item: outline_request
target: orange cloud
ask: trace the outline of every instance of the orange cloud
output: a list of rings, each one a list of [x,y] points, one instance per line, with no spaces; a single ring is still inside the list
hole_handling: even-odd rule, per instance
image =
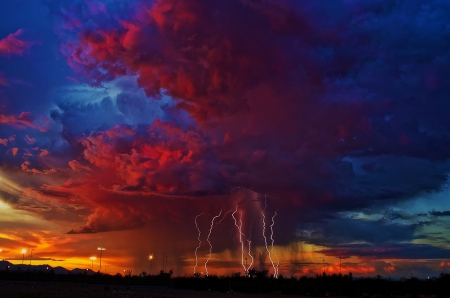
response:
[[[43,171],[33,168],[29,168],[30,162],[28,161],[26,161],[21,164],[21,168],[23,171],[30,172],[36,174],[49,174],[54,173],[57,171],[53,168],[52,168],[48,170],[43,170]]]
[[[8,115],[0,114],[0,124],[10,125],[11,126],[18,129],[24,129],[27,127],[35,128],[42,132],[46,132],[50,124],[49,119],[44,116],[40,116],[36,119],[33,118],[30,112],[23,112],[19,115]],[[28,142],[30,142],[35,139],[27,137],[30,138],[25,140]]]
[[[41,152],[39,153],[39,157],[41,157],[45,156],[49,154],[49,151],[46,149],[41,149]]]
[[[68,164],[70,168],[74,171],[79,171],[83,170],[90,171],[92,170],[87,166],[84,166],[79,163],[78,161],[74,160],[73,160],[68,163]]]

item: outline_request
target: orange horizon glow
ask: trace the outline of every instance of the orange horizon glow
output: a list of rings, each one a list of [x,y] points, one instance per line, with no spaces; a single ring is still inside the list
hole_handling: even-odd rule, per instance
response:
[[[0,236],[2,246],[0,250],[1,258],[15,265],[20,265],[24,259],[30,260],[30,250],[23,247],[33,248],[32,265],[48,265],[54,267],[60,266],[70,270],[77,268],[99,270],[99,257],[91,255],[95,252],[99,254],[98,247],[107,247],[102,256],[102,272],[110,274],[122,274],[124,270],[132,270],[133,272],[150,271],[150,262],[152,262],[153,274],[158,274],[162,266],[163,253],[167,248],[159,247],[156,253],[148,254],[148,246],[142,245],[127,248],[126,241],[115,242],[117,238],[134,239],[134,235],[139,235],[140,231],[127,231],[91,234],[63,234],[64,229],[57,224],[47,225],[47,230],[43,227],[30,233],[16,232],[12,230],[3,232]],[[289,247],[275,245],[274,250],[280,259],[280,274],[287,276],[314,276],[318,274],[347,274],[351,273],[355,276],[371,276],[380,275],[389,276],[398,274],[397,268],[416,262],[426,264],[426,260],[371,260],[354,257],[339,259],[339,256],[328,256],[320,252],[328,248],[298,241],[297,245],[301,246],[301,250],[296,252]],[[240,250],[230,248],[220,252],[213,252],[207,267],[211,275],[228,275],[238,272],[244,274],[240,260]],[[165,269],[174,271],[175,275],[191,275],[195,262],[194,253],[195,243],[190,248],[186,247],[187,252],[179,254],[174,252],[169,254],[169,261]],[[0,203],[0,215],[5,214],[4,221],[16,222],[22,218],[40,227],[42,220],[28,211],[12,209],[8,204]],[[252,249],[258,252],[263,261],[263,265],[256,263],[254,268],[257,270],[264,269],[268,270],[270,275],[274,273],[266,252],[264,246],[257,246]],[[436,275],[446,266],[450,266],[450,262],[445,261],[432,261],[433,264],[425,265],[435,269]],[[203,251],[199,256],[198,274],[205,274],[204,262],[208,257],[208,251]],[[154,243],[150,238],[147,245]],[[375,265],[382,261],[387,264]]]
[[[428,260],[416,260],[412,261],[398,260],[384,260],[394,264],[384,267],[378,271],[373,264],[367,260],[354,257],[339,260],[339,257],[330,257],[319,253],[321,247],[309,244],[304,247],[315,251],[306,251],[302,253],[302,262],[308,263],[315,262],[315,265],[302,267],[297,269],[290,268],[290,264],[293,260],[288,257],[289,252],[286,248],[277,246],[274,249],[280,257],[280,274],[287,276],[296,276],[294,277],[322,275],[324,272],[328,275],[337,274],[341,274],[346,275],[351,273],[355,276],[373,276],[377,275],[388,276],[395,274],[397,264],[405,264],[417,262],[425,262]],[[39,255],[33,255],[32,261],[34,266],[41,265],[47,265],[53,267],[63,267],[69,270],[77,269],[91,269],[93,264],[93,271],[98,271],[99,267],[99,258],[95,256],[77,257],[70,257],[65,253],[63,259],[59,260],[58,256],[54,255],[51,259],[40,259],[47,253],[41,251]],[[149,272],[149,265],[147,262],[155,260],[154,255],[147,255],[147,261],[139,266],[129,266],[135,263],[136,258],[132,256],[126,257],[112,257],[105,254],[102,258],[102,272],[113,275],[118,273],[122,274],[124,270],[131,270],[137,274],[142,271]],[[221,253],[214,253],[208,263],[208,270],[210,275],[229,275],[233,273],[239,272],[243,275],[242,267],[235,252],[226,251]],[[1,250],[3,259],[15,265],[21,265],[24,253],[26,259],[30,257],[29,250],[24,251],[6,247],[7,248]],[[184,255],[182,259],[186,265],[179,268],[176,275],[192,275],[192,270],[195,260],[192,256]],[[199,264],[198,273],[203,276],[205,272],[203,265],[208,256],[206,253],[199,256]],[[269,271],[270,276],[274,271],[267,256],[265,256],[265,268]],[[450,266],[450,262],[439,262],[435,264],[441,268],[445,266]],[[153,274],[158,274],[160,270],[160,266],[156,261]],[[175,270],[169,264],[166,271]],[[16,252],[16,257],[11,256],[12,252]],[[372,262],[378,262],[383,260],[372,260]],[[262,251],[263,247],[257,247],[256,250],[261,249]],[[23,255],[19,257],[19,252]],[[258,270],[257,266],[253,267]]]

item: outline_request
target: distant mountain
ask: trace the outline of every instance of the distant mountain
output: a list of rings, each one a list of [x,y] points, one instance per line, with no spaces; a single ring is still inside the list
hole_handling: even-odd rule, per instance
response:
[[[82,269],[76,268],[72,270],[69,270],[61,266],[53,267],[49,265],[45,264],[41,265],[13,264],[7,261],[0,261],[0,270],[19,271],[24,271],[47,272],[52,272],[56,274],[85,274],[92,275],[93,271],[90,269]]]

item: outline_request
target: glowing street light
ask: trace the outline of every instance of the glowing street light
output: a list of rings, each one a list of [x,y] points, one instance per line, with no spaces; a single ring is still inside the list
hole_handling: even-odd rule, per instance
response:
[[[95,256],[91,256],[90,259],[92,263],[92,271],[93,269],[93,261],[97,260],[96,259],[96,257]]]
[[[99,270],[101,273],[101,263],[102,251],[106,250],[107,249],[103,247],[99,247],[96,249],[100,251],[100,265]]]
[[[150,263],[150,277],[152,274],[152,264],[153,256],[152,253],[149,257]]]
[[[24,262],[24,256],[27,251],[26,249],[22,249],[21,252],[23,255],[23,257],[22,266]]]

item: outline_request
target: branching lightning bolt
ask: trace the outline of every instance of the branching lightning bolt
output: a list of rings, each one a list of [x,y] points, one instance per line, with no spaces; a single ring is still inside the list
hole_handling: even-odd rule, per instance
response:
[[[207,277],[209,274],[207,265],[212,256],[212,245],[210,239],[213,228],[219,226],[225,219],[228,213],[232,212],[231,215],[234,221],[236,229],[238,230],[238,235],[233,236],[233,241],[238,237],[240,242],[241,250],[241,264],[244,270],[245,274],[249,274],[249,269],[254,265],[254,258],[251,252],[251,241],[253,225],[255,220],[255,216],[250,224],[248,232],[248,238],[243,232],[243,210],[239,210],[239,204],[238,204],[235,209],[231,209],[224,213],[220,210],[219,214],[212,218],[208,234],[206,239],[210,247],[208,257],[204,264]],[[274,277],[278,279],[279,273],[280,260],[274,250],[274,232],[273,228],[275,224],[275,218],[277,215],[277,211],[275,211],[271,219],[270,230],[270,243],[271,247],[270,250],[266,233],[267,225],[266,221],[267,199],[267,195],[265,195],[265,205],[264,209],[261,213],[262,233],[264,240],[264,244],[274,271]],[[198,232],[198,245],[195,250],[195,259],[194,274],[196,274],[196,269],[198,265],[198,251],[201,246],[201,231],[198,225],[197,218],[204,214],[203,212],[195,217],[194,221]],[[247,258],[244,258],[245,251],[244,244],[244,239],[247,243],[248,249],[247,253],[250,258],[250,263],[247,267]],[[239,211],[239,224],[235,215]],[[274,262],[273,255],[275,256],[277,262]],[[237,189],[240,191],[239,187],[232,190],[232,192]],[[234,227],[232,231],[233,234]]]
[[[254,261],[253,255],[252,257],[251,252],[251,239],[253,224],[255,220],[256,216],[256,214],[255,214],[250,225],[249,231],[249,235],[248,240],[246,236],[246,239],[248,243],[248,255],[249,255],[251,260],[250,264],[247,268],[247,274],[249,270],[253,265]]]
[[[227,211],[222,218],[216,225],[217,226],[221,224],[222,222],[226,217],[226,215],[232,211],[233,210],[231,209]]]
[[[276,269],[273,261],[271,257],[271,252],[268,248],[267,239],[265,234],[266,226],[265,221],[265,217],[264,213],[262,213],[263,223],[263,236],[265,244],[266,251],[268,252],[268,256],[271,263],[274,269],[274,277],[276,274]]]
[[[246,268],[244,264],[244,245],[242,239],[242,215],[241,218],[240,225],[238,225],[235,215],[235,214],[238,210],[238,206],[236,206],[236,208],[234,212],[233,211],[232,216],[235,222],[235,226],[237,227],[239,234],[239,240],[241,244],[241,262],[242,266],[244,269],[245,272],[246,270]]]
[[[266,251],[267,249],[269,259],[274,269],[274,278],[276,275],[277,271],[273,261],[271,257],[271,252],[268,248],[267,239],[265,233],[266,228],[265,213],[267,206],[266,197],[265,200],[265,207],[263,212],[261,213],[263,226],[262,234],[264,239],[265,245]]]
[[[248,274],[249,269],[252,267],[254,260],[253,256],[251,254],[251,240],[246,239],[248,243],[248,254],[250,257],[251,261],[247,268],[246,269],[246,273]]]
[[[210,241],[209,241],[212,231],[215,219],[219,217],[222,213],[222,209],[219,214],[216,216],[214,216],[211,222],[211,224],[208,236],[207,237],[207,242],[209,243],[210,247],[210,251],[209,256],[205,263],[205,272],[206,276],[208,276],[208,272],[207,265],[208,261],[211,259],[212,253],[212,245]]]
[[[276,210],[272,218],[272,223],[270,227],[271,231],[271,237],[270,235],[271,243],[271,250],[273,254],[274,254],[277,259],[277,263],[275,271],[274,276],[276,278],[278,277],[279,267],[280,262],[278,257],[274,250],[274,246],[273,231],[273,227],[275,224],[274,218],[275,218],[277,214]]]

